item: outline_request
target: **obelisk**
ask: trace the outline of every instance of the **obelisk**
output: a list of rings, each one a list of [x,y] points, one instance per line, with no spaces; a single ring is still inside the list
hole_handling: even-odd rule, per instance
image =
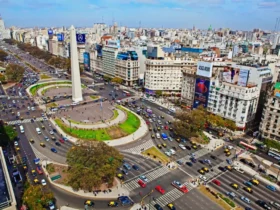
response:
[[[73,102],[79,102],[83,100],[82,94],[81,83],[80,72],[78,58],[77,44],[76,35],[76,31],[73,25],[70,28],[70,41],[71,59],[71,68],[72,86],[72,98]]]

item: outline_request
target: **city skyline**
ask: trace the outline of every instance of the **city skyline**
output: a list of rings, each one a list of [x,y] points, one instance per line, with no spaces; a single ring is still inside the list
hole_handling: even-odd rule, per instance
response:
[[[40,0],[33,1],[29,0],[0,0],[2,18],[4,19],[7,27],[13,26],[24,27],[50,27],[69,26],[72,24],[78,27],[90,27],[97,22],[103,22],[110,25],[115,21],[121,26],[136,27],[140,26],[144,27],[185,28],[192,28],[194,25],[196,28],[207,29],[211,24],[213,28],[230,28],[240,30],[251,30],[254,28],[260,28],[264,30],[274,30],[276,19],[280,10],[280,0],[274,0],[204,0],[199,3],[195,0],[173,0],[172,2],[165,0],[131,0],[127,1],[121,0],[81,0],[78,2],[71,0],[51,0],[47,2]],[[18,14],[22,14],[20,18]]]

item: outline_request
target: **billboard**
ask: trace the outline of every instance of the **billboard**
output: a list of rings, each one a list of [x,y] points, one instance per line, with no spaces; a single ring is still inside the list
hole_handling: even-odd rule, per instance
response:
[[[62,34],[57,34],[57,37],[58,41],[63,42],[64,40],[64,33],[60,33]]]
[[[120,48],[120,41],[118,40],[108,40],[107,45],[111,47],[118,48]]]
[[[249,76],[249,70],[247,69],[241,69],[239,73],[239,76],[237,85],[239,86],[246,87],[247,85],[248,80]]]
[[[198,78],[196,79],[195,90],[195,96],[194,101],[193,108],[196,108],[201,105],[205,108],[207,107],[209,94],[210,82],[209,80],[201,79],[202,78]]]
[[[48,35],[53,35],[53,30],[52,29],[48,29]]]
[[[103,57],[102,56],[102,50],[103,46],[98,44],[96,44],[96,46],[97,56]]]
[[[76,34],[77,45],[78,44],[85,44],[86,40],[86,35],[84,34]]]
[[[89,71],[90,71],[90,54],[88,52],[84,52],[83,54],[84,60],[84,70]]]
[[[213,63],[208,62],[204,62],[200,61],[197,64],[197,75],[210,78],[212,75]]]
[[[239,77],[240,71],[240,69],[238,68],[229,67],[225,67],[223,72],[222,73],[223,82],[227,82],[233,84],[238,84]],[[245,76],[245,71],[244,69],[243,76]],[[249,75],[249,72],[248,73]]]

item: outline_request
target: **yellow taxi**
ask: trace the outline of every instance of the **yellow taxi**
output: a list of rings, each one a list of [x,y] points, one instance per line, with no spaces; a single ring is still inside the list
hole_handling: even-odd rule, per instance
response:
[[[34,140],[32,139],[29,140],[30,143],[34,143]]]
[[[201,169],[197,171],[199,172],[199,173],[203,175],[205,174],[205,171]]]
[[[32,170],[31,172],[32,176],[36,176],[37,175],[35,170]]]
[[[42,147],[46,147],[47,146],[43,143],[40,143],[41,148]]]
[[[209,169],[206,167],[204,167],[201,169],[207,173],[209,172]]]
[[[227,153],[229,152],[229,149],[225,149],[224,152]]]
[[[232,171],[232,167],[229,165],[228,164],[225,168],[230,171]]]
[[[13,126],[13,129],[16,130],[16,126]]]
[[[16,149],[15,147],[16,151],[20,151],[20,147],[16,147]]]
[[[149,131],[152,131],[152,127],[149,127]]]
[[[41,128],[44,129],[45,129],[45,126],[42,125]]]
[[[90,206],[94,206],[94,202],[90,200],[86,200],[84,203],[84,205]]]
[[[162,149],[162,145],[160,144],[159,144],[156,146],[160,149]]]
[[[231,187],[237,190],[239,188],[238,184],[234,183],[233,184],[232,182]]]
[[[109,207],[118,207],[118,202],[112,201],[111,200],[108,204]]]
[[[160,127],[157,127],[157,130],[160,131],[161,130]]]
[[[246,192],[250,193],[253,193],[252,189],[249,187],[245,187],[243,188]]]
[[[229,153],[228,151],[226,154],[227,157],[231,155],[230,151]]]
[[[39,180],[36,178],[33,180],[35,184],[39,184]]]
[[[11,114],[14,115],[16,113],[12,112]]]
[[[125,179],[124,178],[123,174],[119,173],[118,172],[117,177],[121,180]]]
[[[153,134],[152,133],[151,138],[155,138],[155,135]]]
[[[255,185],[259,185],[259,181],[256,179],[252,179],[251,182],[252,183]]]
[[[182,139],[178,138],[175,140],[179,143],[182,141],[180,140]]]
[[[197,145],[195,144],[193,144],[192,147],[193,149],[197,149]]]
[[[175,210],[176,209],[174,205],[171,203],[170,203],[166,206],[171,210]]]
[[[162,145],[165,149],[167,146],[164,142]]]

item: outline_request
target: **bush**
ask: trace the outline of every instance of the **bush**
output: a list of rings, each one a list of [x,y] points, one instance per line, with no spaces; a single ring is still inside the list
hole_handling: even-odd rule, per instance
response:
[[[266,139],[265,138],[264,143],[268,148],[274,148],[280,151],[280,143],[274,140]]]
[[[53,164],[51,163],[52,164],[47,164],[46,169],[48,172],[48,173],[52,173],[55,172],[55,169]]]
[[[226,197],[221,198],[232,207],[234,208],[235,207],[235,203],[233,201]]]

